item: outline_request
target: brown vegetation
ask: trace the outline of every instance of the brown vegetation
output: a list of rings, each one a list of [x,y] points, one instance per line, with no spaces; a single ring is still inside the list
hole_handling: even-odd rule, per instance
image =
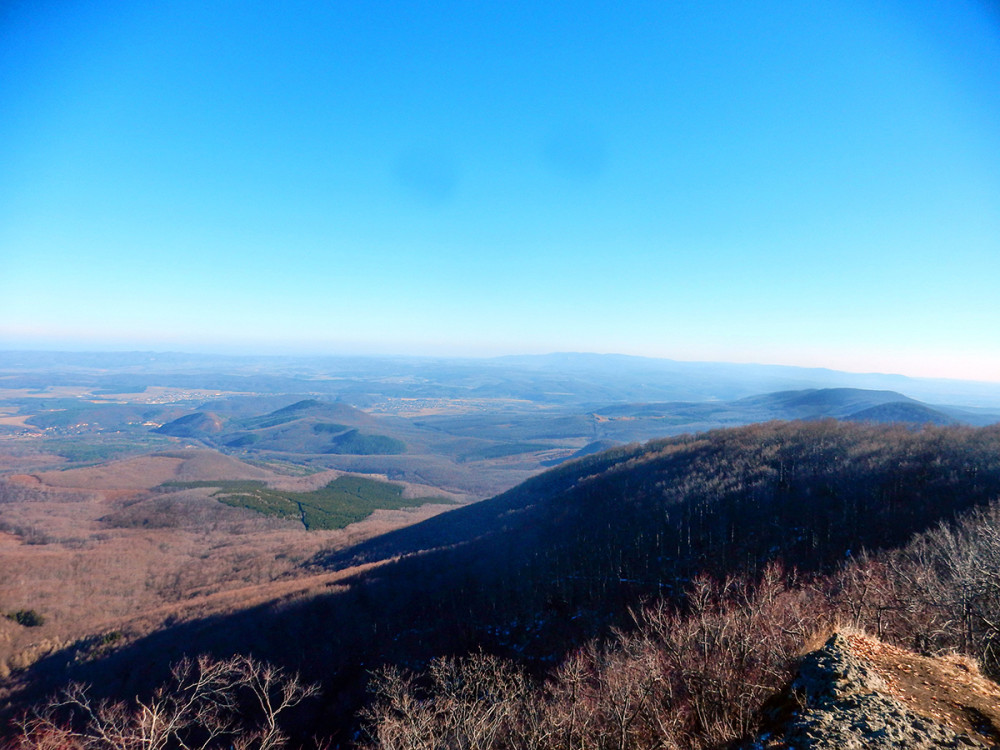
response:
[[[185,540],[188,566],[172,567],[173,585],[157,588],[161,604],[147,612],[188,612],[186,626],[135,649],[130,658],[138,661],[158,647],[194,649],[267,646],[278,663],[324,674],[341,710],[351,707],[361,669],[376,669],[372,701],[365,717],[368,745],[377,748],[709,748],[752,733],[764,702],[791,678],[801,645],[841,622],[863,628],[893,645],[930,653],[961,650],[980,660],[985,674],[996,674],[1000,595],[994,578],[1000,553],[1000,512],[994,507],[971,511],[959,523],[937,523],[998,496],[998,430],[888,428],[824,423],[764,425],[619,449],[552,472],[513,492],[357,548],[348,555],[316,557],[342,567],[325,579],[339,594],[322,598],[292,579],[294,564],[261,555],[241,561],[240,554],[290,531],[254,528],[246,516],[213,515],[195,490],[115,505],[114,513],[90,519],[110,539],[86,538],[96,547],[112,539]],[[240,595],[256,603],[284,585],[290,606],[197,623],[197,601],[237,609]],[[215,558],[243,575],[255,565],[277,565],[252,586],[196,582]],[[308,723],[308,732],[349,737],[349,720],[332,708],[338,724]],[[195,558],[212,531],[232,535],[200,563]],[[190,520],[173,528],[152,528],[141,519],[165,523],[186,507]],[[348,566],[360,560],[376,566],[365,576]],[[83,508],[102,499],[86,496],[64,505]],[[127,663],[107,662],[130,678]]]
[[[345,547],[404,524],[417,522],[453,506],[434,504],[396,511],[377,512],[367,520],[336,531],[304,532],[299,522],[275,519],[220,504],[211,497],[211,487],[168,492],[152,490],[167,480],[266,479],[275,487],[297,492],[317,488],[341,473],[330,471],[302,477],[278,475],[211,451],[193,450],[139,457],[69,471],[9,476],[0,480],[0,612],[32,609],[44,614],[46,625],[28,630],[0,617],[0,679],[26,668],[48,654],[105,633],[120,633],[116,648],[163,627],[165,623],[236,611],[297,592],[325,590],[332,580],[344,577],[302,569],[300,564],[323,549]],[[408,484],[404,492],[418,499],[428,489]],[[0,686],[0,697],[12,686]]]
[[[660,601],[636,614],[636,630],[616,632],[608,643],[593,641],[567,658],[542,685],[535,685],[512,663],[491,656],[435,660],[423,674],[412,675],[390,667],[379,674],[373,685],[375,701],[366,714],[373,750],[420,750],[451,746],[477,748],[582,748],[606,750],[719,747],[754,733],[766,701],[790,679],[803,643],[821,643],[847,616],[864,625],[881,627],[884,637],[899,640],[963,642],[969,624],[957,618],[941,624],[933,601],[921,597],[910,567],[905,575],[878,560],[849,562],[840,574],[799,581],[777,568],[769,568],[755,584],[742,577],[719,583],[701,577],[688,588],[685,605],[677,610]],[[901,702],[909,711],[960,735],[1000,739],[1000,686],[980,675],[976,661],[949,651],[933,659],[848,628],[845,637],[853,652],[880,676],[888,696]],[[996,506],[989,512],[917,538],[906,551],[885,556],[890,560],[957,534],[969,541],[971,531],[996,530],[1000,514]],[[876,596],[871,583],[877,575],[891,571],[892,606],[910,616],[889,630],[878,614],[890,603],[883,588]],[[924,557],[921,564],[939,567],[948,554],[941,551],[934,559]],[[997,664],[989,652],[979,654],[994,671]],[[988,618],[980,612],[978,622],[995,621],[997,610],[992,609]],[[969,556],[984,560],[966,546]]]
[[[37,710],[22,722],[20,735],[9,744],[11,749],[36,750],[60,748],[64,750],[168,750],[172,748],[199,750],[222,748],[233,750],[277,750],[285,746],[287,738],[278,723],[280,716],[317,693],[317,686],[303,683],[299,677],[250,658],[239,656],[223,661],[214,661],[205,657],[183,660],[173,667],[170,681],[156,690],[149,698],[132,702],[98,700],[91,697],[85,685],[71,684],[53,701]]]
[[[975,660],[955,654],[948,654],[936,658],[918,654],[884,642],[860,632],[846,632],[845,639],[852,653],[874,669],[886,686],[886,693],[901,702],[914,712],[959,733],[971,735],[988,734],[993,739],[1000,740],[1000,685],[982,676]]]
[[[603,749],[712,747],[751,730],[758,709],[768,695],[788,678],[802,640],[831,614],[817,593],[797,587],[783,570],[770,567],[759,581],[729,579],[719,584],[703,577],[691,584],[683,612],[661,602],[635,613],[636,629],[616,631],[608,643],[593,641],[570,655],[543,685],[534,685],[513,663],[480,654],[463,660],[439,659],[420,677],[391,668],[381,672],[373,685],[377,700],[367,714],[372,748],[420,750],[448,746],[486,748],[599,748]]]
[[[189,481],[231,479],[267,479],[273,477],[271,473],[214,451],[200,450],[181,451],[155,454],[109,462],[96,466],[39,474],[38,479],[46,486],[107,490],[132,490],[151,489],[169,481]]]
[[[381,669],[372,682],[373,700],[363,717],[368,738],[363,744],[371,750],[429,750],[444,747],[508,750],[515,748],[621,750],[718,747],[754,733],[766,701],[791,679],[803,642],[823,640],[831,624],[857,612],[856,597],[864,595],[874,561],[852,561],[840,575],[803,580],[773,565],[756,581],[743,576],[716,582],[702,576],[689,585],[682,608],[658,601],[634,613],[635,628],[615,631],[610,641],[592,641],[570,655],[541,683],[512,661],[481,653],[462,658],[440,657],[418,674],[394,666]],[[880,676],[888,695],[904,704],[909,711],[958,733],[982,737],[986,726],[1000,727],[1000,687],[980,676],[974,662],[954,656],[931,659],[849,629],[844,636],[852,651]],[[81,686],[74,686],[31,718],[13,748],[39,750],[58,738],[65,747],[132,747],[125,739],[107,740],[113,730],[118,738],[147,725],[153,713],[186,717],[176,724],[187,732],[192,724],[184,712],[198,701],[190,700],[193,668],[189,662],[176,671],[174,685],[134,704],[94,701]],[[209,708],[227,711],[224,722],[213,715],[203,721],[222,729],[201,739],[204,748],[226,733],[231,742],[237,721],[243,723],[239,735],[248,747],[267,747],[281,729],[273,720],[263,730],[255,721],[259,700],[249,718],[232,715],[235,703],[226,699]],[[66,708],[75,709],[83,724],[67,725]],[[212,687],[212,662],[197,663]],[[291,695],[305,697],[301,683],[295,679]]]

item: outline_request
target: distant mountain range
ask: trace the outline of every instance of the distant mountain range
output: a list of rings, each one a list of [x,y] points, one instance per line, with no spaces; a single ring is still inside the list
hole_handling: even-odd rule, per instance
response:
[[[616,445],[763,421],[832,418],[857,421],[984,425],[1000,421],[1000,384],[966,383],[770,366],[679,362],[613,355],[567,354],[471,360],[399,358],[263,358],[144,353],[94,354],[11,352],[0,355],[0,381],[10,415],[0,427],[9,435],[31,432],[51,440],[54,453],[75,461],[130,455],[184,441],[254,460],[286,462],[311,470],[339,469],[426,485],[475,501],[504,491],[546,467]]]
[[[819,368],[729,363],[687,362],[620,355],[569,353],[475,359],[399,357],[230,357],[175,353],[129,352],[96,353],[0,351],[0,375],[6,388],[40,388],[68,384],[88,384],[110,392],[139,392],[152,385],[261,393],[307,393],[337,397],[362,408],[384,398],[513,398],[542,404],[575,405],[629,402],[731,400],[776,391],[848,387],[875,390],[891,390],[933,404],[1000,408],[1000,383],[906,377],[900,375],[851,373]]]
[[[759,421],[834,418],[854,421],[950,424],[990,424],[1000,419],[1000,411],[970,411],[948,406],[933,407],[893,391],[879,391],[850,388],[832,388],[783,391],[753,396],[731,401],[616,404],[597,410],[601,416],[612,420],[625,419],[635,422],[647,421],[655,432],[657,421],[666,421],[678,425],[688,424],[706,428],[715,425],[745,424]],[[632,429],[640,429],[634,423]]]
[[[924,424],[985,424],[1000,421],[1000,414],[987,412],[971,413],[952,407],[932,407],[895,392],[837,388],[777,392],[729,401],[634,403],[609,404],[584,413],[527,411],[516,414],[506,410],[428,416],[405,419],[375,416],[341,402],[305,399],[262,414],[251,414],[222,400],[208,403],[198,410],[170,421],[153,430],[158,434],[194,440],[223,451],[284,458],[347,469],[356,464],[337,463],[336,456],[363,456],[369,470],[412,481],[426,480],[426,466],[448,460],[456,473],[438,486],[462,487],[461,473],[465,465],[503,465],[511,460],[528,461],[536,468],[548,467],[621,444],[723,427],[778,420],[813,420],[827,418],[865,422]]]

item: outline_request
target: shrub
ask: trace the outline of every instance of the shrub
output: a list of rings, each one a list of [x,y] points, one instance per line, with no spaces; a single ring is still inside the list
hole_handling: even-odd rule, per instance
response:
[[[32,609],[25,610],[23,609],[8,614],[7,617],[26,627],[37,627],[43,625],[45,621],[44,616]]]

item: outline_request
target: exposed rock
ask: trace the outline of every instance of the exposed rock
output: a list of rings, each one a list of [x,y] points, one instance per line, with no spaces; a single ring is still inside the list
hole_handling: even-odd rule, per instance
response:
[[[973,663],[955,657],[929,658],[891,646],[863,634],[835,633],[822,648],[805,655],[793,683],[766,706],[762,733],[740,747],[824,750],[928,748],[979,748],[1000,747],[1000,686],[981,676]]]

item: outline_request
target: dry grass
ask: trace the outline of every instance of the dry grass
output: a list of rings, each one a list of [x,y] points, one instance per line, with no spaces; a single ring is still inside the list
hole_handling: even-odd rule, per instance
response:
[[[365,521],[338,530],[306,532],[298,521],[271,518],[217,503],[209,487],[166,492],[149,490],[171,480],[262,479],[279,488],[297,492],[318,489],[342,473],[333,471],[298,477],[282,476],[211,451],[196,450],[137,457],[86,468],[6,477],[9,502],[0,502],[0,613],[32,608],[46,617],[44,626],[27,628],[0,617],[0,678],[27,666],[48,653],[95,634],[120,632],[123,643],[151,632],[167,622],[227,612],[328,587],[347,574],[314,574],[299,565],[322,550],[338,549],[434,515],[454,505],[432,504],[395,511],[378,511]],[[428,489],[410,485],[406,492],[415,497],[426,495]]]
[[[210,450],[185,450],[136,457],[110,462],[96,466],[37,474],[38,481],[50,487],[66,487],[105,490],[148,490],[170,481],[195,481],[225,479],[252,479],[269,480],[277,476],[273,473]]]
[[[977,666],[971,659],[955,655],[935,658],[923,656],[885,643],[857,631],[843,633],[852,653],[871,667],[885,681],[891,696],[904,704],[915,713],[960,733],[988,738],[993,742],[1000,740],[1000,686],[980,674]]]
[[[9,439],[0,445],[0,473],[13,472],[33,471],[41,468],[58,467],[66,464],[66,460],[59,456],[41,451],[39,447],[39,441],[32,436],[18,439]]]

